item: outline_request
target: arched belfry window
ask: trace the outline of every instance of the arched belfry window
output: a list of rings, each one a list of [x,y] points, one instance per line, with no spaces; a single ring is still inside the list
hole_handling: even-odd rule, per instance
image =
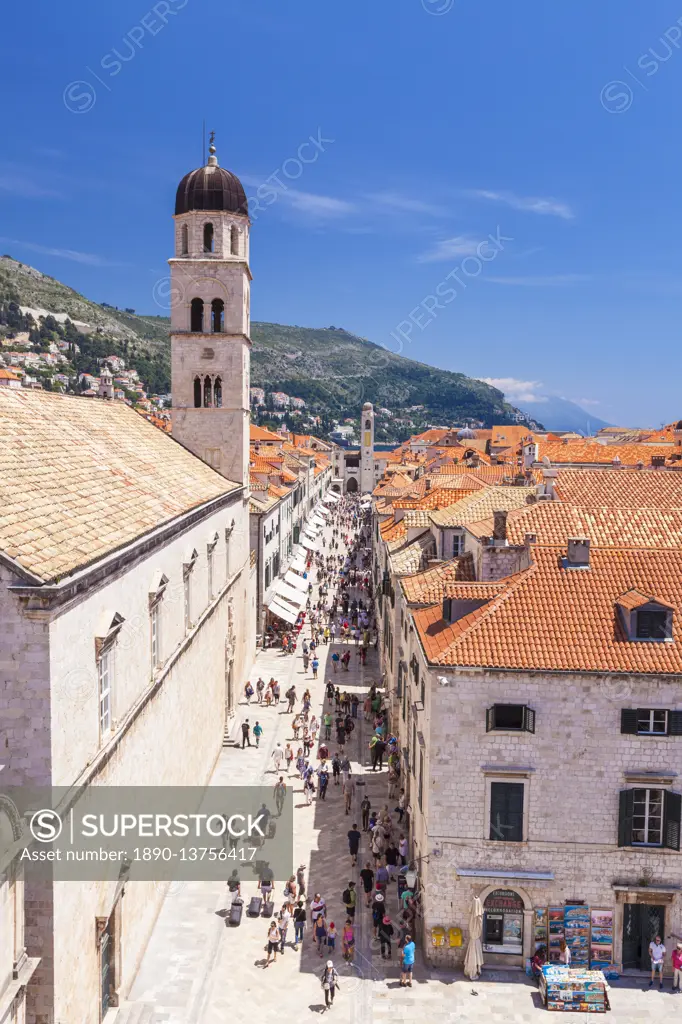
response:
[[[207,222],[204,226],[203,236],[204,242],[204,252],[214,252],[214,232],[213,223]]]
[[[221,377],[219,376],[215,378],[214,387],[214,405],[217,409],[222,407],[222,384]]]
[[[239,232],[237,227],[233,225],[231,228],[231,255],[239,255]]]
[[[204,304],[202,298],[194,298],[191,302],[191,321],[190,328],[191,332],[199,333],[203,333],[203,310]]]
[[[201,379],[198,375],[194,379],[194,407],[199,409],[202,405],[202,384]]]
[[[203,404],[206,409],[212,406],[212,385],[211,378],[205,375],[203,385]]]
[[[181,255],[187,255],[189,251],[189,246],[188,227],[186,224],[181,227]]]
[[[224,330],[224,303],[222,299],[215,298],[211,304],[211,329],[212,333],[222,333]]]
[[[365,428],[366,430],[370,430],[371,428],[371,422],[369,419],[365,421]]]

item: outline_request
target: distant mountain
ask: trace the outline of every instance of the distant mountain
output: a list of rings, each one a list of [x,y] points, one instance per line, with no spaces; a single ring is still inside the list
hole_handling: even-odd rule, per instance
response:
[[[387,411],[377,413],[376,441],[397,442],[428,426],[473,424],[491,428],[492,424],[524,423],[535,427],[536,408],[527,415],[506,401],[502,392],[487,383],[406,358],[337,327],[311,328],[252,322],[251,384],[270,392],[279,391],[304,400],[306,407],[300,418],[287,416],[288,425],[304,427],[309,414],[321,419],[316,428],[326,434],[334,421],[354,420],[358,426],[361,406],[366,400]],[[53,315],[66,314],[76,325],[76,334],[70,327],[70,340],[80,347],[80,357],[73,361],[73,371],[97,373],[99,359],[107,355],[121,355],[138,374],[150,393],[162,394],[170,391],[169,318],[142,315],[131,309],[121,310],[105,302],[94,303],[59,281],[6,255],[0,258],[0,306],[5,307],[0,327],[5,335],[17,322],[17,305],[38,323],[42,311]],[[48,347],[54,327],[52,320],[39,339],[44,350]],[[263,423],[274,410],[269,399],[268,407],[258,412],[258,420]],[[64,338],[64,329],[60,325],[59,337]]]
[[[543,400],[531,403],[519,401],[518,405],[526,415],[537,417],[543,424],[546,429],[552,431],[572,431],[588,436],[600,429],[612,425],[584,409],[574,402],[555,396],[542,396]]]

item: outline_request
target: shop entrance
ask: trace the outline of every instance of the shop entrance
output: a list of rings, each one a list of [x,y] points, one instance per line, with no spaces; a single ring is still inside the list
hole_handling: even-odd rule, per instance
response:
[[[483,951],[487,954],[501,954],[506,956],[523,957],[523,919],[524,901],[515,891],[507,889],[498,889],[490,893],[484,902],[483,943]]]
[[[651,965],[649,953],[649,945],[656,935],[665,936],[665,907],[661,906],[645,904],[632,904],[628,903],[623,906],[623,941],[622,952],[623,968],[649,971]]]

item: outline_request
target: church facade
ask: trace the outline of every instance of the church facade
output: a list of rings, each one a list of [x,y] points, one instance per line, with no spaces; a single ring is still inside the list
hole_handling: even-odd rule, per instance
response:
[[[250,669],[255,649],[254,573],[249,550],[248,438],[249,338],[248,217],[244,192],[236,178],[218,167],[213,148],[207,165],[182,179],[176,201],[175,253],[171,260],[174,436],[168,437],[123,403],[25,390],[0,390],[0,760],[3,786],[201,786],[209,780],[243,679]],[[24,930],[16,928],[10,973],[27,983],[13,989],[10,1020],[39,1024],[61,1021],[88,1024],[102,1020],[130,986],[165,893],[152,883],[92,882],[86,885],[33,881],[10,876],[12,892],[24,895]],[[0,804],[0,836],[7,827]]]

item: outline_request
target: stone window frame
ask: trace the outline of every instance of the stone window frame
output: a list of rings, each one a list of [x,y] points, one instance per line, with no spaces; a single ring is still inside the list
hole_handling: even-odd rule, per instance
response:
[[[152,583],[148,597],[150,621],[150,654],[152,675],[163,664],[162,641],[162,603],[169,581],[168,577],[163,573],[158,573]]]
[[[100,743],[114,728],[114,717],[113,710],[115,661],[114,652],[125,618],[119,613],[105,612],[102,618],[100,627],[95,638],[95,652],[98,688],[98,715]],[[106,712],[103,712],[103,707],[106,703]]]
[[[183,573],[183,604],[184,626],[185,636],[192,630],[192,578],[194,567],[198,558],[198,552],[194,547],[191,552],[185,558],[182,569]]]
[[[214,586],[214,553],[219,540],[219,535],[217,530],[207,543],[207,577],[208,599],[209,603],[215,598]]]
[[[523,844],[528,843],[530,799],[530,784],[534,768],[519,768],[512,766],[483,766],[485,786],[484,811],[484,830],[483,841],[487,844],[493,844],[497,847],[507,844],[511,847],[517,848]],[[490,839],[490,821],[492,806],[491,786],[493,782],[514,783],[523,784],[522,840],[518,841]]]

